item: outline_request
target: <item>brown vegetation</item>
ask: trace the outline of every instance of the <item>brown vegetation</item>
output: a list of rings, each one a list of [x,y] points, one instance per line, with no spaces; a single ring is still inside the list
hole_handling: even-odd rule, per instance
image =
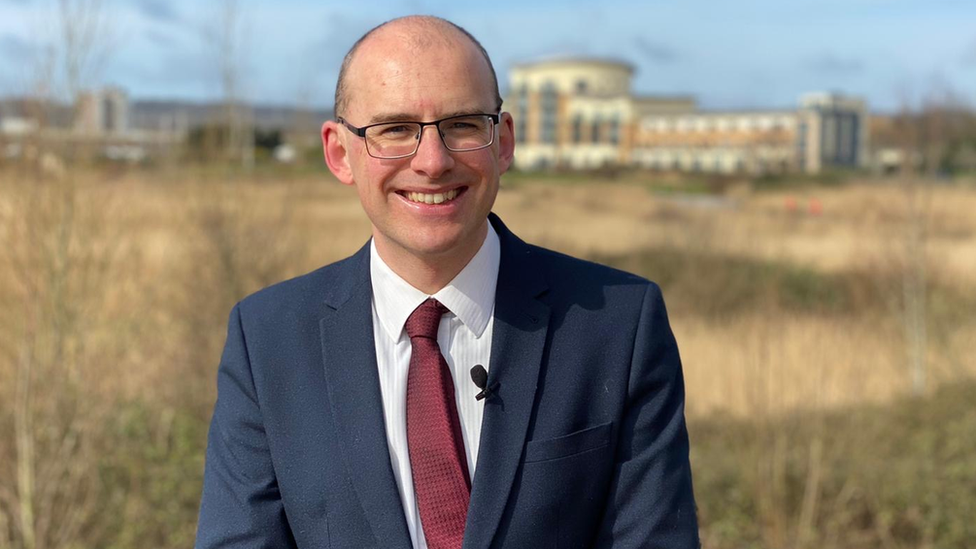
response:
[[[877,476],[889,465],[857,445],[861,436],[879,452],[912,452],[887,446],[884,440],[944,440],[949,423],[939,401],[967,403],[960,394],[938,392],[974,377],[976,247],[976,188],[966,183],[931,185],[923,215],[914,217],[899,181],[867,181],[831,186],[786,182],[774,190],[755,191],[750,181],[724,185],[722,193],[707,193],[709,185],[632,173],[613,181],[574,178],[534,181],[519,175],[504,181],[495,210],[524,239],[635,271],[661,283],[683,355],[704,539],[715,547],[844,547],[953,545],[971,532],[910,478],[931,465],[900,460],[887,489]],[[107,172],[76,167],[59,177],[3,168],[0,179],[0,548],[187,546],[193,541],[207,422],[214,398],[214,377],[228,311],[236,300],[259,288],[348,255],[364,243],[370,232],[354,192],[322,174],[215,177],[205,172]],[[919,259],[925,267],[927,400],[900,402],[914,384],[906,345],[904,268]],[[911,220],[925,227],[924,258],[906,257],[905,235]],[[938,446],[938,466],[974,467],[972,455]],[[958,487],[954,509],[971,509],[976,495]],[[907,418],[935,402],[911,427],[888,423],[887,416]],[[844,422],[857,417],[857,430]]]

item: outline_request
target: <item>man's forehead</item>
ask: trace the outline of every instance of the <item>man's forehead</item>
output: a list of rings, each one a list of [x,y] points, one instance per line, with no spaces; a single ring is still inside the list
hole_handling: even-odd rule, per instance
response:
[[[368,124],[372,124],[388,122],[430,122],[434,120],[422,120],[423,117],[422,110],[407,110],[397,111],[378,111],[372,114],[367,121]],[[486,109],[478,107],[453,109],[445,108],[436,109],[438,119],[486,113]]]
[[[474,65],[480,57],[473,43],[454,29],[445,27],[434,30],[416,25],[391,25],[377,30],[363,41],[353,57],[350,68],[351,72],[383,68],[395,70],[399,65],[396,61],[409,60],[420,61],[414,66],[434,68],[446,58],[463,60],[469,64]]]
[[[416,41],[398,28],[363,42],[350,65],[347,77],[350,108],[359,111],[377,121],[384,121],[394,115],[414,113],[410,119],[414,119],[424,111],[438,113],[442,118],[454,114],[467,114],[491,109],[493,86],[486,61],[470,41],[453,37],[429,41]]]
[[[455,45],[460,42],[470,42],[458,28],[444,20],[436,18],[418,16],[397,19],[375,29],[363,40],[361,47],[366,46],[372,42],[391,40],[395,43],[409,47],[417,47],[421,48],[438,44],[447,45]]]

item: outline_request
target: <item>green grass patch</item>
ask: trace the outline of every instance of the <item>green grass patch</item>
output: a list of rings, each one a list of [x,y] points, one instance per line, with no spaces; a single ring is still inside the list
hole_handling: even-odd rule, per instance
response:
[[[902,297],[900,276],[896,273],[857,271],[826,273],[805,266],[667,247],[660,247],[622,256],[596,256],[595,261],[641,275],[658,283],[668,298],[669,308],[676,312],[721,317],[752,310],[782,310],[793,313],[855,315],[870,312],[888,312],[898,307]],[[930,279],[928,286],[929,313],[940,318],[965,320],[976,307],[976,299]]]
[[[976,536],[976,383],[944,387],[925,399],[906,398],[889,405],[862,407],[825,413],[800,413],[774,420],[733,420],[718,417],[690,422],[696,493],[704,539],[713,549],[803,547],[864,549],[880,547],[933,547],[953,549],[971,549]]]
[[[706,315],[729,315],[747,310],[755,310],[758,305],[767,305],[795,312],[830,313],[850,313],[884,306],[883,285],[864,273],[826,274],[804,267],[781,263],[689,251],[671,248],[657,248],[624,256],[595,258],[600,262],[644,276],[660,284],[674,309]]]
[[[104,508],[101,525],[90,546],[120,549],[134,547],[191,547],[193,543],[201,494],[208,422],[184,410],[154,410],[147,403],[131,402],[120,406],[107,430],[112,449],[103,456],[100,477],[103,491],[101,501]]]

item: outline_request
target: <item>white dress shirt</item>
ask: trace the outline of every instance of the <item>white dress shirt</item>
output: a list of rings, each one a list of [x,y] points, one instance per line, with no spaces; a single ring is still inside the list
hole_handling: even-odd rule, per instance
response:
[[[412,544],[415,549],[426,549],[413,483],[408,451],[405,415],[407,378],[412,347],[403,326],[410,314],[429,297],[433,297],[449,309],[440,322],[437,340],[455,383],[455,395],[469,471],[473,481],[480,440],[484,401],[477,401],[475,395],[480,391],[471,380],[470,369],[477,364],[489,367],[495,295],[500,258],[499,238],[489,223],[488,234],[479,251],[456,277],[444,288],[430,296],[412,286],[391,270],[380,257],[372,242],[370,265],[374,338],[387,438],[393,472],[397,483]]]

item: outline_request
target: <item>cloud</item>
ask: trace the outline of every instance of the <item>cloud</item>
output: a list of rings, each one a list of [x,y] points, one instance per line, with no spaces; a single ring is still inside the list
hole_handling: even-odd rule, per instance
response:
[[[974,39],[970,45],[967,51],[965,51],[962,58],[962,62],[964,66],[972,67],[976,67],[976,39]]]
[[[321,70],[338,70],[344,56],[353,43],[366,32],[383,21],[380,19],[363,17],[358,14],[352,15],[339,12],[333,12],[321,18],[323,30],[319,36],[303,48],[302,55],[313,57],[315,67]]]
[[[14,34],[5,34],[0,37],[0,55],[16,61],[20,61],[30,56],[36,52],[36,45]]]
[[[824,74],[850,74],[862,71],[864,67],[860,60],[852,58],[841,57],[831,53],[824,53],[815,57],[809,58],[802,63],[804,67],[810,70]]]
[[[637,49],[644,59],[655,64],[670,64],[679,60],[680,56],[676,50],[665,44],[651,41],[643,37],[637,37],[634,42]]]
[[[139,11],[150,19],[160,23],[183,23],[183,17],[172,7],[170,3],[163,0],[139,0],[136,4]]]
[[[588,57],[593,55],[592,49],[590,43],[584,40],[573,38],[566,38],[564,39],[551,41],[539,47],[525,50],[513,56],[501,57],[500,62],[504,65],[515,64],[553,58],[576,57]]]
[[[145,37],[152,43],[160,48],[171,49],[178,45],[175,39],[168,34],[154,29],[152,29],[146,32]]]
[[[124,86],[134,88],[137,95],[157,96],[170,94],[183,95],[182,90],[190,90],[200,97],[216,94],[218,87],[218,76],[206,57],[194,53],[174,51],[148,61],[141,59],[128,59],[115,62],[114,78]]]

